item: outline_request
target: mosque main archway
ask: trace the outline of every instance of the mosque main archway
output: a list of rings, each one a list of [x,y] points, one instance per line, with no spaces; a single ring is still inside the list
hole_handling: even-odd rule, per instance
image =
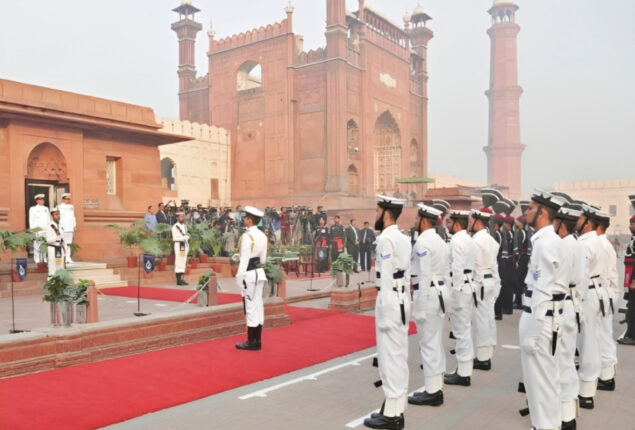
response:
[[[374,133],[374,185],[376,193],[392,195],[397,188],[396,181],[401,175],[401,154],[400,131],[398,126],[393,116],[390,111],[384,111],[375,122]]]

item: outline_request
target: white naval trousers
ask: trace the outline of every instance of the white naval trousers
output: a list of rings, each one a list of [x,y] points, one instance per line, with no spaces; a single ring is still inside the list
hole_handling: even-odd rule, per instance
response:
[[[572,300],[564,300],[563,314],[560,319],[560,327],[558,343],[556,354],[560,373],[561,399],[563,403],[577,400],[579,391],[579,383],[577,370],[575,366],[575,352],[577,344],[578,330],[574,306]]]
[[[264,324],[264,313],[263,290],[267,280],[264,270],[265,269],[259,268],[255,270],[250,270],[246,272],[244,280],[247,286],[246,290],[241,290],[245,300],[246,322],[248,327],[257,327]]]
[[[65,268],[65,250],[64,246],[61,246],[61,257],[56,259],[55,254],[55,247],[51,246],[48,246],[48,253],[47,251],[48,259],[48,275],[51,276],[59,269]]]
[[[598,290],[594,288],[587,291],[586,296],[580,303],[581,311],[581,332],[578,338],[578,348],[580,356],[578,373],[580,381],[588,384],[580,384],[587,388],[581,386],[580,395],[584,397],[593,397],[596,391],[595,384],[601,370],[601,359],[599,345],[600,340],[599,335],[599,328],[602,318],[599,302]],[[601,290],[599,294],[604,293]]]
[[[612,379],[614,376],[614,369],[617,362],[617,353],[616,342],[613,336],[613,314],[609,303],[608,296],[612,299],[613,305],[613,309],[617,310],[617,295],[613,294],[603,287],[606,293],[605,306],[606,315],[600,321],[598,328],[599,343],[601,367],[601,371],[600,378],[604,380]]]
[[[452,291],[449,312],[452,332],[456,339],[455,352],[455,356],[458,362],[465,362],[472,361],[475,357],[471,328],[471,322],[474,305],[472,291],[467,284],[462,291],[458,291],[456,287],[452,287]],[[471,376],[471,370],[468,374],[459,376]]]
[[[66,262],[70,262],[71,260],[71,251],[69,247],[67,246],[73,243],[74,232],[73,231],[67,232],[62,231],[61,234],[63,240],[66,247],[65,253],[66,255]]]
[[[377,296],[375,312],[376,336],[379,375],[382,381],[382,388],[386,399],[384,415],[389,416],[398,416],[404,411],[407,398],[409,373],[408,362],[408,334],[411,305],[408,290],[402,293],[403,279],[398,279],[393,283],[399,291],[389,291],[387,295],[381,290]],[[400,303],[404,303],[405,313],[405,325],[402,321]]]
[[[477,348],[492,346],[497,345],[497,335],[494,306],[500,290],[500,284],[495,278],[488,278],[483,280],[484,293],[483,300],[480,299],[480,284],[477,289],[478,306],[474,308],[472,321],[475,331],[475,342]]]
[[[33,243],[33,256],[35,264],[42,262],[46,262],[48,253],[47,251],[41,252],[39,247],[43,244],[36,239]],[[46,232],[43,228],[42,230],[35,233],[36,238],[46,238]]]
[[[441,291],[445,303],[448,303],[444,286],[436,288],[428,286],[424,287],[420,285],[418,290],[414,290],[413,315],[417,328],[421,358],[423,367],[423,373],[426,378],[443,374],[446,369],[446,359],[443,344],[443,328],[445,315],[442,311],[439,300],[438,291]],[[426,381],[426,391],[431,394],[436,393],[437,389],[428,390],[429,385]]]
[[[185,273],[186,269],[187,256],[189,248],[189,244],[185,241],[185,248],[183,252],[180,249],[181,242],[174,242],[175,263],[174,268],[175,273]]]
[[[556,357],[552,355],[552,317],[546,317],[542,320],[536,320],[533,314],[523,311],[519,324],[519,335],[521,350],[521,361],[523,378],[529,407],[531,424],[537,429],[558,429],[561,425],[560,374]]]

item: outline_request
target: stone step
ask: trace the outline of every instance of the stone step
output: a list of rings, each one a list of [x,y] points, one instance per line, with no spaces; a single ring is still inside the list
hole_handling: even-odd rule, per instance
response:
[[[75,263],[68,264],[67,267],[68,270],[74,272],[85,270],[107,269],[107,263],[87,262],[73,262]]]
[[[73,276],[72,279],[76,282],[82,279],[86,279],[95,282],[96,285],[99,285],[100,283],[107,282],[121,281],[120,276],[112,274],[98,274],[87,276],[78,276],[80,277]]]
[[[101,282],[95,285],[99,289],[113,287],[119,287],[128,286],[128,282],[123,280],[120,280],[116,281],[107,281]]]

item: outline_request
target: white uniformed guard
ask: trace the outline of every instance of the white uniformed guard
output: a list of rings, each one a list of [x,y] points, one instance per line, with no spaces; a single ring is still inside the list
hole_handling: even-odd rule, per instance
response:
[[[378,195],[375,226],[381,233],[377,239],[376,254],[376,272],[378,289],[375,310],[376,335],[378,366],[385,398],[381,411],[364,420],[364,426],[377,429],[402,429],[404,425],[403,414],[407,399],[409,370],[407,361],[408,357],[408,334],[411,305],[409,287],[411,249],[410,239],[401,233],[396,223],[406,201],[401,199]]]
[[[58,208],[53,208],[50,212],[52,218],[49,224],[44,230],[48,249],[48,275],[50,276],[54,274],[58,269],[65,268],[65,251],[66,249],[58,223],[60,218],[60,214]]]
[[[602,249],[605,254],[604,265],[601,275],[602,284],[608,299],[608,305],[604,316],[599,327],[601,366],[601,372],[598,381],[597,390],[612,391],[615,389],[615,367],[617,363],[617,355],[616,342],[613,336],[613,318],[619,298],[620,287],[618,287],[617,260],[617,256],[614,248],[606,236],[606,231],[610,224],[610,214],[596,210],[595,217],[598,222],[596,232],[597,232]]]
[[[236,275],[236,282],[241,291],[246,317],[248,340],[244,342],[236,344],[236,349],[251,350],[261,350],[261,338],[264,319],[263,288],[267,281],[266,275],[261,265],[265,263],[267,256],[267,237],[257,226],[264,214],[263,212],[253,206],[246,206],[244,223],[247,229],[241,236],[239,240],[238,252],[240,256],[240,261]]]
[[[449,250],[447,245],[435,229],[442,212],[432,207],[418,204],[418,213],[414,227],[419,234],[413,249],[411,261],[411,282],[413,290],[413,317],[416,322],[423,370],[425,378],[425,391],[415,393],[407,399],[410,404],[440,406],[443,402],[443,374],[446,368],[445,352],[443,346],[443,329],[447,296],[445,281],[449,259]]]
[[[553,223],[555,232],[562,238],[563,259],[562,264],[565,278],[563,283],[569,286],[569,292],[566,297],[563,313],[560,323],[559,340],[557,350],[558,366],[560,374],[560,379],[562,410],[562,430],[575,429],[578,409],[577,405],[579,388],[578,374],[575,365],[575,354],[577,343],[577,337],[580,327],[580,300],[579,291],[582,287],[586,288],[584,281],[584,256],[582,248],[574,236],[576,221],[582,213],[569,205],[559,210]]]
[[[61,196],[63,202],[57,206],[60,213],[60,221],[59,223],[66,248],[66,263],[72,263],[71,256],[71,250],[67,247],[74,242],[73,241],[74,232],[76,225],[75,209],[73,204],[71,204],[71,193],[65,193]]]
[[[476,250],[474,268],[474,281],[476,288],[478,305],[474,310],[472,321],[475,329],[475,338],[477,350],[474,362],[474,369],[490,370],[495,345],[497,344],[497,336],[494,306],[501,289],[501,285],[498,268],[497,257],[500,245],[489,233],[488,228],[489,222],[493,216],[493,212],[487,207],[480,210],[473,210],[471,215],[473,219],[471,231],[475,233],[472,237]]]
[[[607,312],[608,302],[604,288],[602,284],[601,276],[606,266],[606,256],[596,232],[597,219],[594,215],[596,210],[584,204],[582,214],[576,223],[576,231],[580,234],[578,241],[583,249],[585,260],[584,283],[579,289],[582,310],[581,321],[581,332],[578,338],[578,349],[580,356],[578,373],[580,381],[579,404],[581,408],[590,409],[594,407],[594,398],[597,387],[597,381],[601,372],[601,358],[599,346],[600,341],[599,328]]]
[[[473,274],[476,250],[475,244],[466,231],[469,222],[470,212],[466,211],[450,211],[452,238],[450,242],[450,269],[452,284],[448,312],[450,316],[452,334],[456,340],[455,354],[458,364],[457,371],[444,377],[445,384],[467,386],[471,385],[471,378],[473,366],[473,361],[475,357],[472,336],[471,321],[474,307],[477,303],[476,289],[473,280]]]
[[[184,277],[186,266],[187,257],[189,249],[189,239],[190,237],[187,233],[187,226],[184,222],[184,212],[177,212],[177,222],[172,226],[171,233],[174,244],[175,262],[174,269],[176,276],[178,286],[189,285],[185,280]]]
[[[569,285],[564,285],[565,272],[562,263],[562,239],[555,233],[552,223],[556,213],[564,202],[561,198],[542,191],[537,190],[532,196],[529,210],[527,216],[528,224],[536,229],[531,239],[532,245],[532,253],[525,282],[526,290],[523,299],[523,311],[519,324],[519,338],[522,370],[532,426],[537,429],[560,429],[561,423],[560,374],[556,355],[558,339],[558,327]]]
[[[44,238],[46,235],[45,228],[50,225],[50,215],[48,207],[44,206],[44,202],[45,194],[37,194],[34,198],[37,204],[29,208],[29,228],[32,229],[40,228],[41,230],[36,233],[36,238]],[[42,243],[37,239],[33,243],[33,256],[35,263],[46,262],[48,253],[40,251]]]

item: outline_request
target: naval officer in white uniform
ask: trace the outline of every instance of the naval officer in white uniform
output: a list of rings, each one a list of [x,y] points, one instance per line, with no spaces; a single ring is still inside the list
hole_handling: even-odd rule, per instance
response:
[[[189,251],[189,239],[190,237],[187,233],[187,226],[184,222],[184,212],[177,212],[177,222],[172,227],[171,232],[174,245],[175,261],[174,269],[176,276],[178,286],[182,286],[189,285],[184,278],[186,267],[188,251]]]
[[[29,228],[34,229],[38,228],[42,230],[36,233],[36,239],[33,243],[33,256],[35,263],[46,262],[47,256],[47,251],[42,252],[41,247],[42,243],[39,241],[46,237],[45,229],[50,223],[50,215],[49,208],[44,205],[45,194],[38,194],[34,197],[36,204],[29,209]]]
[[[66,247],[59,226],[60,213],[57,208],[53,208],[50,212],[51,220],[44,230],[47,245],[48,265],[48,275],[51,276],[59,269],[65,268],[66,264],[65,255]]]
[[[73,242],[74,233],[76,226],[75,208],[71,201],[71,193],[65,193],[61,196],[63,202],[57,206],[60,213],[60,220],[59,224],[66,248],[66,263],[72,263],[70,246]]]

